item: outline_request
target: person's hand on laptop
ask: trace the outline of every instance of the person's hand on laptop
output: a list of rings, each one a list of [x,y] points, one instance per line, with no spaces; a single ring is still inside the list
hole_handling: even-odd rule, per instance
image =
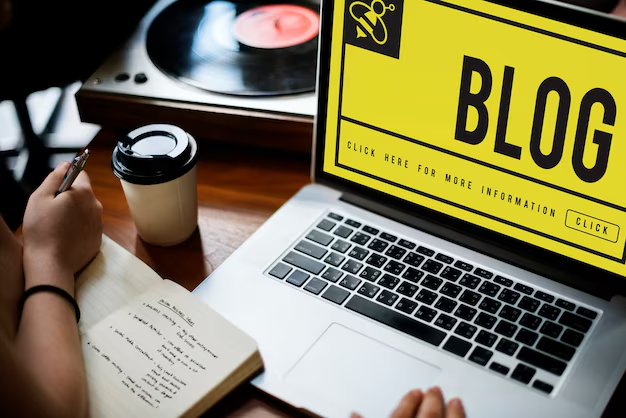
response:
[[[457,398],[451,399],[446,405],[444,401],[442,391],[437,387],[433,387],[424,393],[420,390],[413,390],[407,393],[402,399],[392,414],[390,418],[465,418],[465,412],[461,401]],[[353,413],[351,418],[363,418],[359,414]]]

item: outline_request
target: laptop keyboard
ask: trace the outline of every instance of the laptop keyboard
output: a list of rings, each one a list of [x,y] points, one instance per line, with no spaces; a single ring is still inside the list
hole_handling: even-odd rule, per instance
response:
[[[267,273],[274,278],[421,340],[493,372],[548,394],[552,392],[574,358],[586,335],[600,315],[595,311],[551,292],[541,290],[449,254],[443,253],[331,211],[307,231],[304,237],[268,269]]]

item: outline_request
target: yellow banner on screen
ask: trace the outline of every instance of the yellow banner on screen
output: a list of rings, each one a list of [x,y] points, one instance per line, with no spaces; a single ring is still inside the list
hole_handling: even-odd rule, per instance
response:
[[[625,256],[626,196],[623,185],[626,178],[626,119],[619,113],[626,105],[626,41],[499,5],[477,0],[346,0],[335,5],[324,165],[324,171],[590,264],[626,276]]]

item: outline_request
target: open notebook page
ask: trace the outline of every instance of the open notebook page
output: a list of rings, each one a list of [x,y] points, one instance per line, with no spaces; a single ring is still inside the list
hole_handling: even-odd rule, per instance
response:
[[[231,376],[231,380],[243,380],[241,369],[248,368],[247,375],[261,367],[260,357],[250,364],[258,354],[256,344],[253,340],[182,287],[168,280],[162,280],[130,303],[94,326],[84,335],[82,341],[89,386],[90,416],[94,418],[132,416],[173,417],[181,415]],[[233,374],[241,377],[233,379]]]
[[[152,286],[162,281],[161,277],[148,266],[132,254],[108,237],[103,234],[101,249],[97,256],[80,275],[76,284],[76,299],[81,309],[81,319],[79,325],[82,334],[98,322],[130,301],[135,297]]]

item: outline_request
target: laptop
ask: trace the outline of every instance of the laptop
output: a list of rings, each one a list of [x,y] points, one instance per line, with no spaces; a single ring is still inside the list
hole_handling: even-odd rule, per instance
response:
[[[258,341],[266,371],[253,381],[258,388],[302,410],[320,416],[347,417],[353,410],[368,418],[388,416],[408,389],[440,386],[446,398],[461,397],[469,417],[600,417],[626,368],[626,194],[623,187],[626,176],[626,120],[622,113],[626,103],[626,44],[623,20],[558,3],[523,0],[325,0],[322,5],[318,73],[318,108],[312,166],[312,183],[298,192],[196,289],[194,293]]]

